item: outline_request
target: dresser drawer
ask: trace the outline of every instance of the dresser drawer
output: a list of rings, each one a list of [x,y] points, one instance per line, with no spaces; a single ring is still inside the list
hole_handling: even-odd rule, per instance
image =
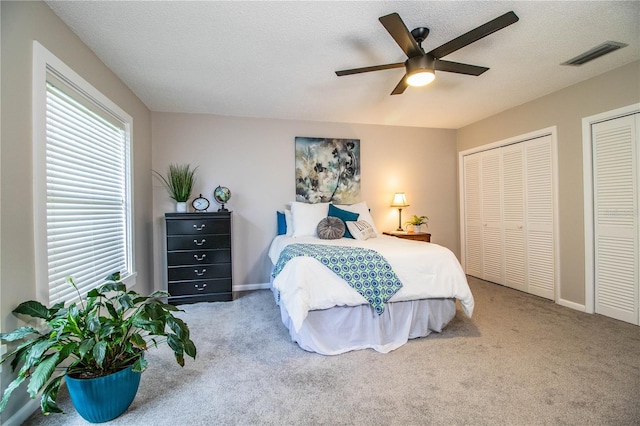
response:
[[[173,266],[194,265],[200,265],[222,263],[231,263],[231,248],[227,249],[187,251],[175,251],[167,253],[167,262],[169,267]]]
[[[228,278],[226,279],[219,279],[177,282],[170,282],[168,285],[168,289],[170,296],[201,295],[215,293],[232,293],[232,280]]]
[[[224,302],[233,300],[233,292],[221,292],[219,293],[213,293],[192,295],[169,297],[169,303],[175,305],[189,304],[193,303],[204,302]]]
[[[231,278],[231,266],[230,262],[225,264],[203,265],[170,267],[168,269],[168,278],[169,282],[185,280],[203,280],[215,278]]]
[[[197,251],[210,249],[227,248],[231,248],[231,239],[230,235],[197,235],[192,236],[167,236],[167,251],[184,250],[195,250]]]
[[[195,219],[171,220],[167,220],[167,235],[192,235],[215,234],[230,234],[230,221],[225,219]]]

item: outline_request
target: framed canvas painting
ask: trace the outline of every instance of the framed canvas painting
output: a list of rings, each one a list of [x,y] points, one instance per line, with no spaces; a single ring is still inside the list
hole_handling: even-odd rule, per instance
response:
[[[344,139],[295,137],[295,161],[296,201],[311,203],[326,202],[333,202],[337,204],[352,204],[360,201],[360,139]]]

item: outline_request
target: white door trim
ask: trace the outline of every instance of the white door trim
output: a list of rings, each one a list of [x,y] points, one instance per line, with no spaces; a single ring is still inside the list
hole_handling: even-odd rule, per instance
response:
[[[590,313],[595,313],[595,288],[594,271],[595,267],[594,236],[593,188],[593,169],[592,146],[592,125],[596,123],[638,113],[640,113],[640,103],[624,107],[587,117],[582,119],[583,153],[583,175],[584,197],[584,236],[585,258],[585,312]]]

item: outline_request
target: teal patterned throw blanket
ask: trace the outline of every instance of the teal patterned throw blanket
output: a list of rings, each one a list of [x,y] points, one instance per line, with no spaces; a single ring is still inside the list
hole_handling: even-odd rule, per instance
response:
[[[374,250],[357,247],[333,246],[314,244],[290,244],[284,248],[272,273],[274,279],[280,273],[289,260],[302,256],[315,258],[343,279],[369,302],[378,314],[382,314],[385,308],[384,304],[401,288],[402,284],[385,258]]]

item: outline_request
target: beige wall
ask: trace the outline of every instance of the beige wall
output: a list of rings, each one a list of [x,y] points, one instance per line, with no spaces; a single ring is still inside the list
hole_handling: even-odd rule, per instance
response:
[[[557,125],[558,148],[559,232],[560,256],[560,298],[583,306],[585,302],[583,192],[582,169],[582,118],[640,102],[640,60],[630,64],[535,100],[462,128],[457,131],[457,151],[461,151]]]
[[[43,2],[15,2],[1,1],[1,99],[2,123],[0,138],[1,205],[0,216],[0,322],[2,331],[14,328],[17,322],[10,311],[19,303],[36,297],[35,289],[32,200],[32,171],[31,108],[32,40],[37,40],[45,47],[133,117],[133,135],[135,218],[135,248],[139,288],[146,292],[152,280],[151,231],[151,179],[147,172],[151,167],[151,143],[150,112],[124,84],[89,50]],[[19,391],[15,393],[0,422],[4,422],[26,401],[27,393]],[[4,389],[8,383],[10,369],[4,368],[0,388]]]
[[[429,229],[435,242],[450,248],[457,253],[458,245],[456,210],[456,161],[455,130],[448,130],[265,119],[237,118],[198,114],[154,113],[152,115],[153,169],[165,174],[169,163],[187,163],[199,167],[194,195],[202,194],[211,200],[213,188],[220,185],[229,187],[233,195],[227,207],[234,212],[233,232],[234,286],[269,282],[270,265],[267,255],[269,245],[276,232],[276,212],[295,197],[294,172],[294,137],[299,136],[360,139],[362,172],[361,199],[367,201],[377,226],[381,231],[397,229],[398,211],[389,207],[394,191],[405,191],[411,206],[403,210],[403,220],[414,214],[430,216]],[[163,289],[165,272],[163,214],[174,210],[173,204],[159,180],[154,179],[155,256],[157,287]]]

